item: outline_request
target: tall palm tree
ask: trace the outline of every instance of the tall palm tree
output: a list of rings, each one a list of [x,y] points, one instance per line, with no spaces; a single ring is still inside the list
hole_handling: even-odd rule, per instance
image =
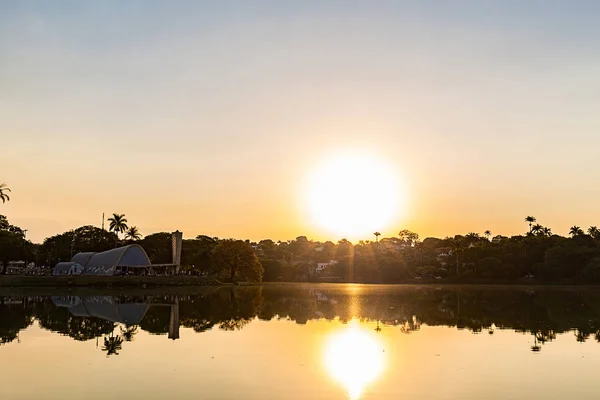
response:
[[[117,234],[126,232],[128,228],[127,221],[124,214],[119,214],[113,213],[113,216],[107,219],[110,223],[109,228],[109,230],[114,232]]]
[[[486,230],[484,233],[485,237],[489,240],[492,234],[493,233],[489,230]]]
[[[525,219],[525,221],[529,224],[530,232],[531,234],[532,228],[532,224],[536,222],[536,218],[532,216],[527,216]]]
[[[581,228],[577,226],[574,226],[570,228],[569,234],[574,237],[576,236],[583,235],[584,233],[584,232]]]
[[[378,242],[378,238],[381,234],[381,233],[377,231],[373,233],[375,235],[376,239],[376,243]]]
[[[141,235],[136,226],[131,226],[125,233],[125,238],[131,240],[136,241],[141,239]]]
[[[11,192],[11,189],[7,187],[8,186],[4,183],[0,184],[0,198],[2,201],[2,203],[5,203],[6,201],[10,201],[10,197],[8,196],[7,192]]]
[[[587,231],[589,235],[595,238],[600,238],[600,229],[599,229],[595,226],[591,226]]]

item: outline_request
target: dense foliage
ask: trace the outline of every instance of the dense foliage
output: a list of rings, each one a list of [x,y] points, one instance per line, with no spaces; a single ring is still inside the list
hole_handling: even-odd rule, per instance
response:
[[[488,230],[482,235],[474,233],[443,238],[427,238],[421,241],[418,234],[405,230],[400,231],[397,237],[380,238],[380,232],[374,232],[375,241],[360,241],[354,244],[344,238],[336,243],[313,241],[304,236],[284,242],[267,239],[257,242],[217,238],[201,235],[193,239],[183,239],[182,264],[188,274],[217,275],[226,280],[273,281],[331,281],[377,283],[392,283],[432,281],[437,282],[520,282],[525,281],[579,283],[600,283],[600,230],[594,226],[585,231],[578,226],[571,227],[569,238],[552,234],[550,229],[539,224],[533,216],[525,219],[527,230],[525,234],[510,237],[494,236]],[[136,227],[124,227],[127,221],[123,214],[113,214],[110,231],[91,226],[85,226],[47,238],[41,245],[36,245],[25,239],[25,231],[9,223],[5,216],[0,216],[0,263],[5,266],[11,260],[32,261],[50,268],[59,261],[67,261],[78,252],[107,250],[118,245],[137,243],[144,248],[153,263],[161,264],[170,263],[172,259],[171,233],[165,232],[153,233],[142,238]],[[122,241],[117,235],[122,232],[127,232]]]

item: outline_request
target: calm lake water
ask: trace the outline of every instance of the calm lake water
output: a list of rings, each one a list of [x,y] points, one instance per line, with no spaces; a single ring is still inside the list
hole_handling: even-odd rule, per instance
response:
[[[468,287],[328,285],[308,284],[196,289],[196,293],[87,296],[71,295],[0,297],[0,399],[28,399],[287,399],[598,399],[600,388],[600,289]]]

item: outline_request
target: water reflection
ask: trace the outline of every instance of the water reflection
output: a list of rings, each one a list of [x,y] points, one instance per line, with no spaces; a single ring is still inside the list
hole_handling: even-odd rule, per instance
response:
[[[284,319],[301,324],[320,319],[347,322],[355,319],[377,322],[367,337],[372,337],[382,329],[397,329],[404,333],[418,332],[422,326],[446,326],[478,333],[510,329],[530,336],[529,349],[537,353],[563,333],[573,334],[578,342],[586,342],[590,337],[600,342],[600,293],[592,289],[511,288],[395,287],[336,285],[276,285],[260,287],[237,287],[209,288],[193,295],[164,295],[159,293],[130,296],[0,296],[0,345],[17,340],[20,331],[36,322],[41,328],[82,341],[99,338],[110,355],[120,354],[140,331],[158,335],[165,335],[174,340],[180,338],[180,327],[191,328],[196,334],[215,329],[230,331],[241,330],[256,319],[266,321]]]
[[[351,400],[359,399],[362,392],[366,386],[376,380],[383,371],[385,363],[383,346],[378,337],[354,320],[342,330],[332,334],[327,340],[324,352],[324,360],[327,370],[333,379],[342,384],[346,389]]]

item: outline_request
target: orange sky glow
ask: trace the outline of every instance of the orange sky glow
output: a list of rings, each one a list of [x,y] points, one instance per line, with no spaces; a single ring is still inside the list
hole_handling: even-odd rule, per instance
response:
[[[571,225],[600,225],[597,153],[600,143],[598,112],[600,52],[591,51],[584,26],[597,30],[596,22],[579,15],[575,25],[569,10],[538,9],[513,15],[499,5],[492,11],[474,5],[467,10],[428,9],[400,2],[372,7],[359,4],[331,7],[313,1],[302,5],[241,7],[235,11],[216,4],[202,8],[193,3],[167,10],[159,2],[142,8],[136,2],[107,6],[100,2],[63,10],[14,4],[0,7],[0,134],[4,143],[0,166],[0,180],[12,188],[11,201],[0,205],[0,213],[28,231],[29,239],[40,243],[45,237],[84,225],[101,225],[102,213],[121,213],[144,234],[179,229],[188,238],[201,234],[222,237],[287,240],[303,234],[315,240],[373,239],[373,228],[389,238],[403,228],[418,232],[422,238],[491,230],[493,234],[516,235],[528,229],[523,219],[530,214],[557,233],[566,234]],[[338,230],[322,226],[307,205],[315,175],[345,182],[335,194],[350,187],[365,200],[365,188],[374,191],[370,205],[363,201],[354,209],[343,210],[349,220],[358,220],[388,205],[387,189],[397,188],[394,210],[378,226],[344,230],[346,219],[338,216]],[[369,157],[387,166],[384,174],[366,175],[318,169],[329,160],[348,153]],[[345,198],[356,199],[351,190]]]

